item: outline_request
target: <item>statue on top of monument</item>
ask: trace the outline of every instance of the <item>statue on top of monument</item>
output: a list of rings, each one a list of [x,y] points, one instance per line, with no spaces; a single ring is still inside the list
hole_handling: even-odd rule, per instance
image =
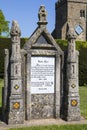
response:
[[[21,34],[21,32],[17,21],[13,20],[15,21],[12,21],[12,25],[10,33],[11,36],[20,36]]]
[[[71,25],[69,23],[68,25],[68,30],[67,35],[67,39],[76,39],[75,31]]]
[[[46,20],[47,12],[44,5],[41,5],[38,13],[39,22],[48,22]]]

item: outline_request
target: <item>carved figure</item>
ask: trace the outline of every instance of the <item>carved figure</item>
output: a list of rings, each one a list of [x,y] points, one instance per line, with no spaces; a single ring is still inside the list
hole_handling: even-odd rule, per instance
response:
[[[76,39],[76,37],[74,29],[68,24],[68,28],[67,37],[69,39]]]
[[[11,29],[10,34],[12,36],[20,36],[21,34],[21,32],[18,24],[17,21],[14,21],[13,20]]]
[[[43,6],[40,6],[39,12],[38,15],[39,21],[44,22],[45,21],[46,23],[47,10],[46,12],[45,6],[41,5]]]

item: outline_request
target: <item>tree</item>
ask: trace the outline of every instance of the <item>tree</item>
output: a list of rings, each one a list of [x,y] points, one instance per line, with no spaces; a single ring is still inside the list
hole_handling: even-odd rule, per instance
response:
[[[1,9],[0,12],[0,35],[1,37],[3,32],[4,33],[8,34],[9,30],[9,21],[7,21],[6,22],[5,17]]]

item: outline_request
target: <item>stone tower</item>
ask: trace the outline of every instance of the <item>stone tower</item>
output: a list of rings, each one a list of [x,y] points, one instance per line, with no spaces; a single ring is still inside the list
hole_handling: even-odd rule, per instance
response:
[[[67,24],[67,23],[71,24],[75,31],[77,37],[76,40],[82,40],[82,41],[87,39],[86,37],[87,31],[86,19],[87,15],[87,0],[58,0],[55,5],[55,10],[56,12],[55,16],[56,14],[55,21],[55,28],[53,34],[54,37],[57,38],[62,39],[66,39],[66,33],[68,29]]]

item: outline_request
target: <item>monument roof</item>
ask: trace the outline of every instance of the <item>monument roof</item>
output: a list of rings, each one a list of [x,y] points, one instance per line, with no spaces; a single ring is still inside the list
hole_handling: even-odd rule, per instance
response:
[[[44,7],[42,6],[41,6],[39,10],[39,14],[38,12],[39,16],[38,17],[39,19],[38,26],[34,32],[30,37],[29,39],[25,44],[23,48],[24,49],[27,51],[31,49],[33,47],[31,46],[38,45],[40,46],[38,47],[44,47],[42,46],[49,47],[54,47],[61,55],[63,52],[59,46],[56,42],[55,40],[49,32],[46,27],[47,21],[46,21],[46,17],[47,13],[45,9],[45,5]],[[43,7],[43,10],[44,11],[42,11],[41,10],[42,8],[41,7]],[[45,18],[41,18],[44,16]],[[42,13],[42,12],[43,12],[43,16]],[[42,42],[41,40],[42,38]],[[41,15],[40,13],[41,12]],[[38,42],[40,43],[37,43]]]

